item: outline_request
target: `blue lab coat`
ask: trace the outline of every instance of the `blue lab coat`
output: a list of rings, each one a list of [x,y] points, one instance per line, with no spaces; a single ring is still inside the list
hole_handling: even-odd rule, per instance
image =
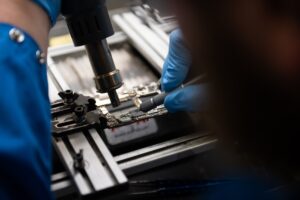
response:
[[[7,24],[0,24],[0,125],[0,200],[11,199],[51,199],[50,181],[51,169],[51,154],[50,121],[51,117],[47,83],[46,64],[39,59],[35,53],[40,49],[36,42],[25,32],[21,32],[21,38],[15,39],[11,37],[9,33],[13,27]]]

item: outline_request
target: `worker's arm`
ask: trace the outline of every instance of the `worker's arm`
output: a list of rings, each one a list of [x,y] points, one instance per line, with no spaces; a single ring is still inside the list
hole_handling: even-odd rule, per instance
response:
[[[171,33],[170,38],[169,52],[166,59],[163,68],[162,79],[162,89],[167,92],[171,91],[179,87],[185,80],[190,68],[192,58],[189,53],[187,48],[185,47],[181,31],[180,30],[176,30]],[[194,85],[188,86],[180,90],[177,90],[169,94],[165,99],[164,104],[168,111],[172,112],[181,111],[201,111],[205,110],[207,99],[206,85],[204,83],[199,85]]]
[[[50,183],[51,167],[51,149],[50,126],[50,107],[48,97],[48,91],[45,60],[41,53],[38,52],[46,51],[49,30],[51,22],[49,19],[50,13],[45,11],[46,9],[28,0],[0,0],[0,111],[0,160],[1,164],[0,169],[0,199],[51,199]],[[42,2],[48,2],[49,7],[53,8],[53,0],[45,1]]]

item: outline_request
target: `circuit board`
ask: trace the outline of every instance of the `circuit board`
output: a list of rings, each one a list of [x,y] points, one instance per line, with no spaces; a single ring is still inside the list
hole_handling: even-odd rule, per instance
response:
[[[121,106],[114,108],[109,104],[107,100],[103,100],[79,94],[70,90],[58,93],[61,99],[51,104],[52,122],[52,131],[54,136],[59,137],[68,134],[74,133],[91,127],[101,129],[121,127],[129,124],[167,114],[167,111],[164,106],[160,106],[146,113],[139,111],[139,107],[142,101],[160,93],[159,87],[158,83],[153,82],[148,84],[136,86],[129,90],[122,91],[119,95],[120,96]]]

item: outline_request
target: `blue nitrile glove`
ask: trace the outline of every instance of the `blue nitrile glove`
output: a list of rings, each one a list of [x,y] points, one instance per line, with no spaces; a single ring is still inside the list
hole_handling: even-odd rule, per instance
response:
[[[169,92],[179,87],[185,80],[191,65],[191,57],[187,49],[184,45],[182,34],[180,30],[176,30],[171,33],[170,38],[169,52],[165,61],[163,68],[161,83],[162,85],[162,90]],[[188,112],[197,111],[203,111],[205,107],[206,97],[206,87],[204,83],[199,85],[191,85],[179,90],[177,90],[169,94],[165,99],[164,104],[169,112],[184,111],[190,111]]]
[[[61,0],[33,0],[33,2],[34,2],[40,6],[48,15],[52,26],[56,23],[57,18],[60,12],[61,4]]]

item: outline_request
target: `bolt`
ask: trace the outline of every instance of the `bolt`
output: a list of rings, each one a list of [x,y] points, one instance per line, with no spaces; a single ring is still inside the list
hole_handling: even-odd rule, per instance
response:
[[[96,102],[93,98],[89,98],[88,101],[89,105],[88,103],[88,111],[91,111],[96,109]]]
[[[76,98],[75,96],[76,92],[75,94],[72,90],[65,90],[67,91],[59,92],[59,96],[63,99],[65,103],[69,104],[73,103],[74,99]]]
[[[65,98],[70,99],[72,98],[74,94],[72,90],[67,90],[63,93],[65,93]]]
[[[85,112],[85,110],[83,106],[79,106],[75,107],[74,111],[77,117],[82,117]]]
[[[83,149],[80,149],[78,153],[76,153],[73,157],[74,164],[73,165],[76,170],[83,170],[85,166],[84,162],[83,153]]]

